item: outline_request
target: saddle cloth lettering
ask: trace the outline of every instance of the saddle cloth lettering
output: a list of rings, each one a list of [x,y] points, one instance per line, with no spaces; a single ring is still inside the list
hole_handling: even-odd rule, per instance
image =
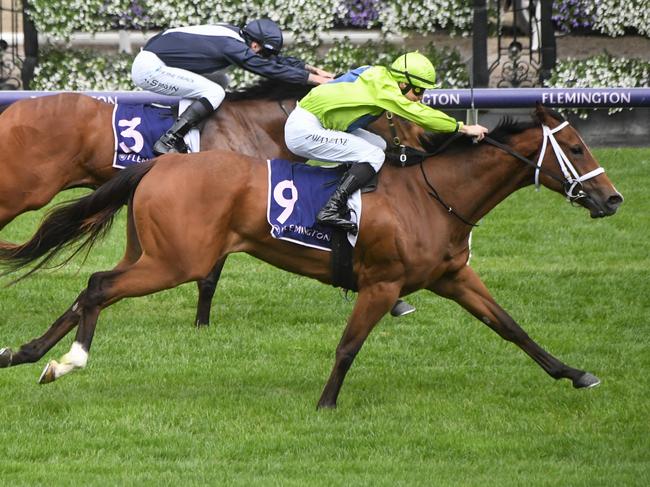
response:
[[[271,227],[271,235],[275,238],[286,240],[302,245],[323,250],[331,251],[332,235],[331,228],[316,223],[316,214],[322,208],[336,188],[338,181],[346,169],[345,166],[319,167],[277,159],[267,161],[269,178],[267,220]],[[352,221],[359,222],[361,214],[361,191],[356,191],[348,201]],[[353,247],[356,242],[356,236],[348,234],[348,239]]]
[[[164,132],[169,129],[176,118],[171,107],[159,105],[131,104],[116,104],[113,113],[113,132],[115,144],[115,150],[113,162],[113,167],[120,169],[154,158],[153,145]],[[198,129],[192,129],[189,134],[185,136],[185,141],[192,152],[198,152],[200,145]],[[183,110],[189,105],[190,101],[182,100],[179,108]]]

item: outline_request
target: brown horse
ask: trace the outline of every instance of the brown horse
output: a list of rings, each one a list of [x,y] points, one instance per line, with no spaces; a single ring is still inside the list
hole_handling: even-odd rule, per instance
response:
[[[96,189],[120,172],[112,166],[114,143],[111,124],[114,106],[84,95],[71,93],[21,100],[8,107],[0,116],[0,229],[24,212],[41,208],[51,201],[56,194],[64,190],[77,187]],[[296,100],[309,91],[310,87],[265,81],[259,85],[240,92],[229,93],[221,107],[206,123],[202,131],[201,150],[220,148],[257,157],[301,160],[288,151],[284,143],[283,129],[288,113],[294,108]],[[212,300],[224,261],[216,264],[212,273],[198,282],[199,291],[196,324],[208,324]],[[417,126],[395,118],[392,130],[384,117],[372,125],[372,129],[389,141],[395,132],[405,144],[418,146],[418,136],[424,132]]]
[[[589,210],[593,218],[614,214],[623,200],[576,131],[550,112],[538,106],[533,123],[503,122],[491,135],[497,145],[505,143],[516,152],[508,152],[484,143],[472,145],[465,137],[453,143],[446,153],[407,168],[383,167],[376,192],[363,195],[363,216],[353,259],[359,294],[337,350],[333,369],[317,406],[334,408],[345,376],[369,333],[398,297],[423,288],[455,301],[506,340],[518,345],[554,379],[569,378],[576,388],[593,387],[600,382],[593,374],[566,365],[535,343],[495,301],[468,263],[470,223],[477,221],[513,192],[532,183],[536,177],[533,156],[540,162],[539,182]],[[0,365],[9,366],[38,360],[73,327],[79,326],[72,349],[58,361],[49,362],[39,380],[44,384],[85,365],[100,310],[126,297],[146,295],[206,276],[217,262],[232,252],[246,252],[280,268],[330,283],[329,253],[271,238],[266,217],[268,175],[265,161],[229,152],[213,151],[189,155],[169,155],[125,171],[91,195],[61,207],[49,215],[30,241],[19,247],[0,248],[0,261],[16,269],[37,261],[39,267],[57,254],[64,246],[81,241],[92,245],[124,203],[129,202],[126,255],[112,271],[93,273],[85,290],[43,336],[24,345],[15,353],[8,349],[0,350]],[[452,194],[451,188],[464,189]]]

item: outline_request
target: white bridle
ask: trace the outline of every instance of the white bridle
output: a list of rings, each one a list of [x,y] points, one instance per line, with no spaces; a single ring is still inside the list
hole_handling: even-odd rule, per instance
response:
[[[581,176],[579,174],[560,146],[553,134],[559,131],[569,125],[569,121],[565,121],[553,129],[551,129],[546,125],[542,125],[543,133],[543,139],[542,146],[535,170],[535,187],[538,191],[540,186],[539,179],[540,171],[546,150],[549,139],[558,163],[561,169],[568,186],[565,190],[567,198],[572,201],[587,196],[580,188],[577,194],[573,194],[576,187],[581,188],[583,182],[599,175],[605,172],[604,167],[599,167]]]

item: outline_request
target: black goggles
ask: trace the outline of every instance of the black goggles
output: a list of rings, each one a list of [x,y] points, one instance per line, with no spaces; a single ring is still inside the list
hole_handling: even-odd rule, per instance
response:
[[[263,44],[259,52],[259,54],[263,57],[267,58],[278,54],[278,51],[273,47],[267,44]]]
[[[420,87],[411,85],[411,90],[415,96],[421,96],[424,94],[425,90],[425,88]]]

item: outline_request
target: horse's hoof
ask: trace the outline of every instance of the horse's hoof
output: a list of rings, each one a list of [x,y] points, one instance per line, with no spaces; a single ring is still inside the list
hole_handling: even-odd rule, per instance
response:
[[[317,406],[317,410],[321,410],[326,409],[332,410],[336,409],[337,406],[336,403],[325,403],[319,402]]]
[[[401,317],[409,314],[417,310],[416,308],[408,303],[402,300],[398,300],[393,307],[389,313],[394,317]]]
[[[600,380],[595,376],[590,373],[586,372],[575,380],[574,379],[573,384],[574,388],[592,388],[597,386],[600,384]]]
[[[12,362],[13,354],[12,350],[8,348],[3,348],[1,349],[0,350],[0,368],[5,368],[11,366]]]
[[[51,360],[46,366],[40,376],[38,383],[41,384],[47,384],[53,382],[56,378],[55,373],[55,369],[58,364],[55,360]]]

